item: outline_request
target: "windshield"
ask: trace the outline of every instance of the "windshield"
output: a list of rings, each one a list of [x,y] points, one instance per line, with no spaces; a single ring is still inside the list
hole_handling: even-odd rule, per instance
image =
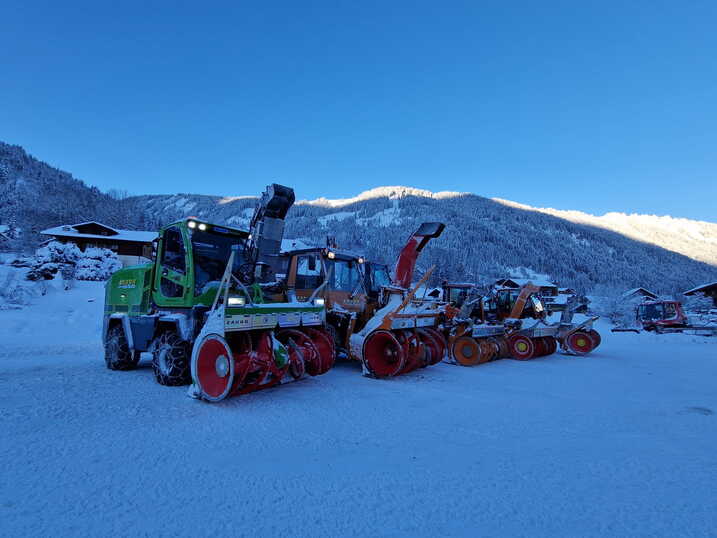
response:
[[[387,286],[391,286],[391,280],[388,268],[386,265],[373,263],[366,263],[366,285],[369,292],[379,292],[381,287]]]
[[[456,306],[461,306],[469,295],[470,287],[453,287],[449,289],[449,301]]]
[[[639,307],[640,315],[641,320],[656,320],[664,318],[664,310],[662,304],[650,304],[646,305],[642,305]]]
[[[243,258],[243,249],[245,242],[243,238],[233,235],[223,235],[197,230],[192,230],[191,237],[195,276],[195,295],[201,295],[206,289],[209,283],[220,281],[222,277],[231,253],[231,245],[241,245],[240,249],[234,263],[235,267],[241,265]]]
[[[337,260],[332,262],[333,266],[333,273],[331,277],[331,289],[351,292],[356,292],[360,281],[360,276],[357,265],[354,261]]]

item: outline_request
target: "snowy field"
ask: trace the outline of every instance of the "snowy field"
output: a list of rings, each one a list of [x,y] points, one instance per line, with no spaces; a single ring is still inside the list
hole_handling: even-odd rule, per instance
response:
[[[80,282],[73,292],[51,292],[23,310],[0,311],[0,385],[5,396],[0,408],[2,479],[0,483],[0,536],[172,536],[176,535],[291,536],[714,536],[717,532],[717,340],[681,335],[611,334],[603,326],[603,346],[586,359],[555,355],[527,362],[502,360],[470,369],[443,364],[398,379],[378,381],[362,377],[358,365],[342,363],[326,375],[213,405],[187,399],[185,389],[155,385],[147,360],[137,372],[110,372],[104,366],[99,337],[103,295],[101,283]]]

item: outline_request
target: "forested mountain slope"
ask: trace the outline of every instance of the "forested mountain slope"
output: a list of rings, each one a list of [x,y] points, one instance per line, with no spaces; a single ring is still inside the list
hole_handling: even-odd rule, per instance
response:
[[[339,200],[322,199],[297,202],[288,215],[287,235],[323,244],[327,235],[335,236],[341,246],[361,251],[369,257],[392,262],[407,237],[422,221],[435,220],[448,224],[443,236],[431,244],[420,260],[422,268],[437,264],[436,281],[443,278],[480,281],[518,271],[522,268],[548,275],[562,283],[588,292],[602,285],[616,290],[642,286],[666,293],[683,291],[695,283],[717,279],[717,259],[711,265],[694,260],[687,256],[667,249],[674,246],[676,235],[668,233],[669,226],[660,234],[648,234],[639,241],[624,234],[589,223],[576,222],[527,207],[465,193],[437,193],[404,187],[384,187],[365,192],[354,198]],[[179,194],[170,196],[144,196],[136,198],[136,202],[161,223],[191,215],[246,228],[255,202],[251,197],[228,198]],[[704,237],[693,239],[700,257],[709,262],[709,246],[717,239],[717,232],[705,222]],[[635,216],[634,229],[639,229],[641,216]]]
[[[37,231],[60,224],[84,222],[90,220],[99,220],[109,225],[134,229],[143,228],[143,212],[134,207],[132,200],[124,200],[116,193],[103,193],[96,188],[87,186],[84,182],[29,155],[19,146],[10,145],[0,142],[0,224],[9,226],[13,233],[18,235],[18,242],[28,246],[35,245],[39,238]]]
[[[579,212],[535,208],[501,200],[493,200],[467,193],[443,192],[436,193],[407,187],[380,187],[343,200],[321,199],[297,202],[288,215],[287,236],[325,245],[327,235],[334,236],[342,247],[364,252],[367,257],[392,263],[400,247],[421,222],[433,220],[448,224],[442,237],[430,244],[420,261],[420,271],[436,263],[435,283],[443,279],[485,281],[525,270],[548,275],[561,283],[588,292],[605,285],[615,290],[644,286],[668,294],[686,290],[700,283],[717,280],[717,224],[656,216],[608,214],[599,218]],[[190,194],[136,196],[127,198],[116,193],[104,193],[27,154],[21,147],[0,143],[0,225],[7,226],[19,236],[16,246],[32,247],[39,241],[38,231],[55,225],[94,220],[129,229],[154,229],[173,220],[192,215],[228,225],[247,227],[256,200],[254,196],[227,197]],[[302,185],[292,185],[300,198]]]

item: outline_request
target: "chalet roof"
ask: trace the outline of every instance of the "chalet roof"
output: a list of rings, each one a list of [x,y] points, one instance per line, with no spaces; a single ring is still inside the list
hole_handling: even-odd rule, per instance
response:
[[[90,221],[71,225],[63,225],[47,229],[40,232],[43,235],[72,238],[81,238],[102,239],[108,241],[126,241],[148,243],[152,242],[158,235],[156,232],[118,229],[111,227],[95,221]],[[82,233],[75,228],[89,224],[95,224],[116,233],[112,235],[104,235]]]
[[[717,288],[717,281],[701,285],[690,290],[684,292],[683,295],[692,295],[699,292],[704,292],[709,290],[712,288]]]
[[[658,297],[658,295],[642,287],[638,287],[627,291],[623,293],[622,298],[626,298],[636,294],[639,294],[644,296],[648,296],[654,299]]]
[[[511,277],[497,280],[495,284],[505,285],[506,283],[511,282],[515,284],[519,287],[525,286],[529,283],[539,287],[550,287],[554,288],[557,287],[555,283],[550,282],[546,280],[537,279],[515,278]]]

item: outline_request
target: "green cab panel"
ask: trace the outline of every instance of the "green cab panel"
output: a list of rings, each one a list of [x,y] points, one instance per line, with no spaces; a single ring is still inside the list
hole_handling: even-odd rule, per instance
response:
[[[146,314],[149,310],[150,306],[153,265],[148,264],[128,267],[118,270],[111,276],[106,285],[105,314],[120,313],[126,313],[130,315],[137,315]]]

